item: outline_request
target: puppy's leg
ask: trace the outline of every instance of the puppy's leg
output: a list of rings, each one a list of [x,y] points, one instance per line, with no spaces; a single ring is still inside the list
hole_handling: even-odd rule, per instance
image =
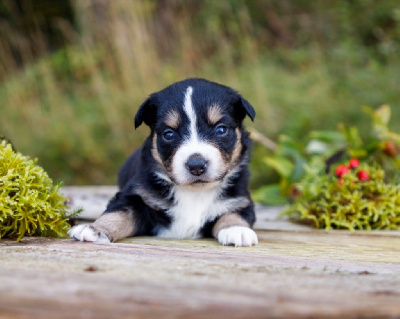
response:
[[[221,245],[234,245],[235,247],[242,246],[250,246],[258,244],[258,239],[256,233],[250,228],[248,223],[237,213],[227,213],[220,217],[214,226],[212,231],[213,235],[218,241]]]
[[[134,215],[132,211],[117,211],[115,212],[107,212],[102,214],[94,223],[78,225],[72,228],[68,232],[69,236],[74,239],[80,241],[86,241],[100,243],[109,243],[127,237],[134,235],[136,229],[135,224]]]

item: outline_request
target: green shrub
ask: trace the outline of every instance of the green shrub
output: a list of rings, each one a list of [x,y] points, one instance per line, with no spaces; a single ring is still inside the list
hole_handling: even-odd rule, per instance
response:
[[[255,200],[265,204],[287,204],[296,195],[295,184],[303,181],[307,176],[308,172],[306,166],[320,172],[328,171],[337,162],[352,158],[357,158],[363,162],[379,164],[386,173],[386,182],[393,180],[400,168],[400,134],[391,130],[389,126],[391,115],[391,108],[387,105],[383,105],[374,110],[367,107],[362,108],[370,116],[369,131],[363,134],[358,126],[338,125],[338,130],[311,131],[305,134],[302,140],[296,140],[286,135],[281,135],[272,156],[264,156],[260,161],[266,166],[274,169],[280,176],[279,183],[262,186],[252,193]]]
[[[400,186],[396,181],[384,182],[385,172],[378,164],[370,164],[362,163],[359,167],[348,169],[344,172],[339,171],[345,165],[339,165],[335,173],[326,173],[308,167],[306,176],[296,185],[297,195],[289,209],[283,214],[297,220],[312,222],[317,228],[334,229],[364,230],[381,229],[400,229]]]
[[[42,168],[36,164],[36,160],[32,160],[28,157],[14,151],[11,145],[4,141],[0,143],[0,238],[5,237],[15,238],[19,241],[24,235],[53,236],[65,236],[68,229],[69,229],[67,209],[66,203],[67,199],[59,194],[59,185],[53,185],[53,182]]]

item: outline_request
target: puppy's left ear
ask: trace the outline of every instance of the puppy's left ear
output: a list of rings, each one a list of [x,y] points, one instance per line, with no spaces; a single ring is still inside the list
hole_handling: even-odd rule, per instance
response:
[[[250,103],[245,99],[239,95],[239,97],[237,101],[235,106],[237,111],[238,112],[242,119],[247,115],[249,116],[252,121],[254,121],[254,116],[255,118],[256,113],[254,109]]]
[[[142,103],[137,112],[135,116],[135,129],[139,127],[143,122],[150,127],[152,127],[155,122],[157,109],[157,101],[156,97],[153,93],[146,101]]]

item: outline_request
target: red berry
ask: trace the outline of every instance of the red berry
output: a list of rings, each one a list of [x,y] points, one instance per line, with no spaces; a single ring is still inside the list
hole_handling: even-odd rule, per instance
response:
[[[338,177],[344,176],[344,175],[348,174],[349,170],[349,168],[345,165],[342,164],[338,166],[335,170],[335,175]]]
[[[358,167],[360,164],[359,160],[355,158],[354,158],[350,160],[349,163],[349,168],[353,169]]]
[[[358,172],[358,179],[361,181],[367,181],[369,180],[369,176],[367,172],[363,170],[362,170]]]

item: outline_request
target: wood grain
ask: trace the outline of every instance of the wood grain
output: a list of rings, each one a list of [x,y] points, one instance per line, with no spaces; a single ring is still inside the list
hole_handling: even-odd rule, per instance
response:
[[[400,315],[400,284],[399,235],[374,236],[341,233],[277,231],[258,231],[260,242],[258,246],[251,248],[222,247],[212,240],[178,241],[143,237],[128,239],[121,243],[106,245],[73,242],[69,240],[26,238],[19,244],[5,239],[0,242],[0,314],[21,317],[74,317],[93,318],[132,317],[143,318],[159,316],[163,318],[194,318],[205,316],[209,318],[274,317],[327,317],[350,318]]]
[[[332,231],[328,233],[276,219],[279,210],[258,207],[258,227],[259,245],[251,248],[222,247],[213,239],[189,240],[173,240],[148,237],[129,238],[114,244],[103,245],[90,243],[80,243],[67,239],[25,238],[18,243],[8,240],[0,240],[0,318],[321,318],[353,318],[400,317],[400,232],[362,232]]]

